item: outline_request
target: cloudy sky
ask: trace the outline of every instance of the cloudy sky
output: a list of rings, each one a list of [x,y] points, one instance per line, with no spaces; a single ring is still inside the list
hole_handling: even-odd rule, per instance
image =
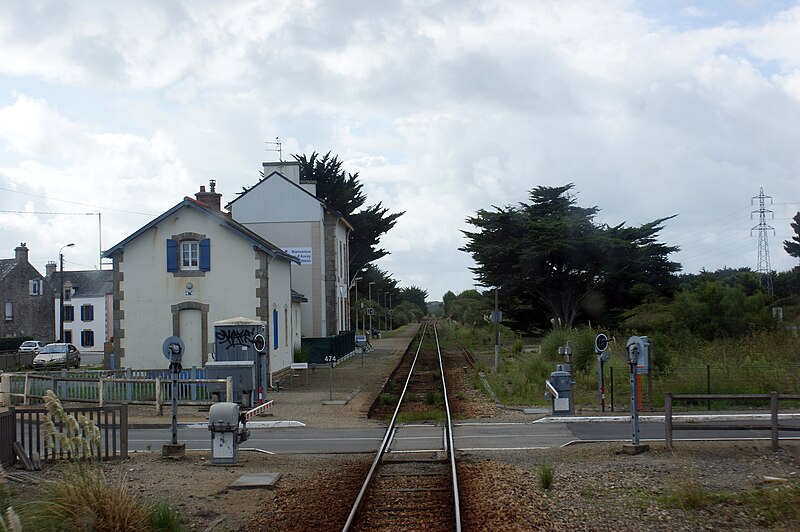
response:
[[[600,207],[599,223],[636,225],[677,213],[662,233],[662,240],[682,248],[674,257],[687,272],[758,265],[757,204],[750,204],[762,187],[768,197],[771,267],[784,272],[798,263],[783,251],[782,241],[792,236],[791,217],[800,210],[800,2],[759,0],[449,1],[300,0],[284,1],[24,1],[0,2],[0,257],[9,258],[20,241],[28,244],[31,260],[41,271],[69,241],[76,246],[64,251],[67,269],[96,269],[101,246],[106,249],[215,178],[225,203],[257,180],[262,161],[278,160],[270,140],[281,139],[284,155],[331,151],[344,160],[346,170],[359,173],[369,200],[406,213],[381,243],[392,254],[378,263],[404,285],[426,288],[431,299],[472,287],[471,258],[461,251],[465,218],[479,209],[524,202],[531,187],[574,183],[579,205]]]

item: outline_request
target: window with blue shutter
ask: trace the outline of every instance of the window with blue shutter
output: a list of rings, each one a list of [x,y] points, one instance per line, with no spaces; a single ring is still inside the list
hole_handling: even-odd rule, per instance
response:
[[[178,271],[178,241],[171,239],[166,239],[167,272],[174,272]]]
[[[200,241],[200,262],[199,269],[202,271],[210,271],[210,239],[204,239]]]
[[[274,349],[278,349],[279,345],[278,330],[278,311],[273,309],[273,327],[274,331],[273,338]]]

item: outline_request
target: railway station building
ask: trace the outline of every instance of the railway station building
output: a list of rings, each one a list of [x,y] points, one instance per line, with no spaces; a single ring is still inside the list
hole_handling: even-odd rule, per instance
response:
[[[263,167],[263,179],[237,197],[226,206],[233,219],[255,233],[278,246],[285,252],[300,259],[292,265],[292,286],[308,298],[309,304],[302,305],[302,335],[308,337],[331,336],[350,329],[350,312],[348,284],[349,236],[353,228],[343,215],[331,209],[316,196],[316,183],[300,179],[300,166],[298,162],[264,162]]]
[[[300,342],[300,307],[303,295],[292,290],[292,264],[299,265],[300,260],[238,222],[220,209],[221,194],[215,192],[215,182],[211,181],[209,192],[203,186],[193,199],[188,197],[106,251],[104,257],[113,259],[113,331],[114,353],[120,367],[139,369],[167,368],[161,348],[163,341],[170,336],[179,336],[186,345],[181,365],[202,367],[212,358],[215,334],[214,323],[238,317],[267,323],[269,367],[271,375],[287,369],[293,361],[293,352]]]

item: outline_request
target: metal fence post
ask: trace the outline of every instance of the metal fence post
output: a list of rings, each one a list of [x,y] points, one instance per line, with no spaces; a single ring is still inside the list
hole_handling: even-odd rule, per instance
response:
[[[162,389],[160,376],[155,379],[155,397],[156,411],[159,416],[163,415],[162,400]]]
[[[611,412],[614,412],[614,367],[610,365],[610,386],[611,408]]]
[[[772,450],[778,450],[779,447],[778,442],[779,438],[778,423],[778,395],[776,391],[772,391],[770,395],[771,421],[771,430]]]
[[[672,450],[672,393],[668,392],[665,395],[665,443],[668,450]]]
[[[711,396],[711,366],[707,364],[707,394]],[[707,410],[710,411],[711,409],[711,402],[710,398],[707,402]]]
[[[197,398],[197,383],[193,382],[190,386],[191,394],[191,400],[196,402]],[[195,381],[198,377],[198,371],[196,366],[192,366],[191,371],[191,379]]]
[[[128,403],[122,403],[120,410],[120,452],[122,460],[128,458]]]

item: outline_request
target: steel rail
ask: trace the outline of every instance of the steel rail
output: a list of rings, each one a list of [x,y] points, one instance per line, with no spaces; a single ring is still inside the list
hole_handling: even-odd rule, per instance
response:
[[[351,510],[342,532],[349,532],[355,520],[356,516],[364,501],[367,492],[374,478],[378,467],[389,445],[393,438],[395,427],[397,417],[412,376],[425,336],[429,322],[426,322],[421,333],[419,345],[417,349],[402,391],[398,400],[398,402],[388,426],[384,437],[379,447],[375,458],[364,482]]]
[[[434,335],[436,339],[436,344],[442,381],[444,399],[447,422],[446,433],[447,431],[447,447],[449,451],[452,485],[454,497],[454,508],[456,532],[461,532],[460,498],[459,493],[456,468],[455,453],[452,425],[452,421],[445,378],[445,374],[437,330],[434,322],[433,327]]]

